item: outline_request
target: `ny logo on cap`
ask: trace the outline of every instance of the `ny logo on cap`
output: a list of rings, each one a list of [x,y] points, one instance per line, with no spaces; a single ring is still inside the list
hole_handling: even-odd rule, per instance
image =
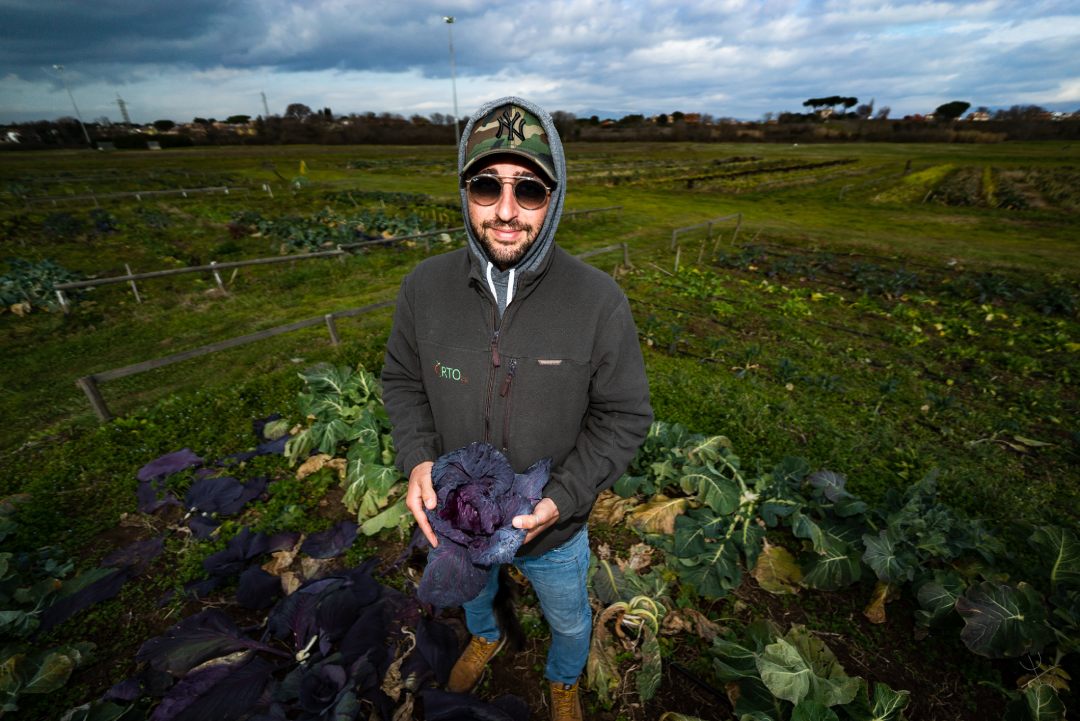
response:
[[[525,140],[524,130],[525,120],[524,116],[516,110],[512,117],[509,109],[504,109],[501,115],[498,119],[499,127],[496,137],[501,138],[505,129],[509,137],[508,138],[512,143],[515,135],[521,140]]]

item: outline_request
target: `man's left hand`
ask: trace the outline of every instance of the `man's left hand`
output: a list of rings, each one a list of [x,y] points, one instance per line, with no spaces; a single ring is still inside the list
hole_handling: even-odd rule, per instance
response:
[[[534,537],[554,524],[559,518],[559,511],[554,502],[549,498],[542,498],[534,508],[532,514],[515,516],[512,520],[513,527],[528,530],[523,543],[529,543]]]

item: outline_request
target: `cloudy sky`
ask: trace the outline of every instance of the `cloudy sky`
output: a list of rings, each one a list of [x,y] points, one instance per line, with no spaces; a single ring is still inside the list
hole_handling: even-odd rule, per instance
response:
[[[554,110],[603,115],[684,111],[755,120],[767,112],[800,111],[803,99],[831,95],[854,96],[892,109],[892,116],[927,112],[952,99],[992,108],[1027,103],[1068,111],[1080,110],[1080,4],[1075,0],[976,0],[872,2],[868,0],[516,0],[512,2],[457,0],[0,0],[0,123],[72,116],[72,105],[54,65],[60,65],[84,119],[120,119],[117,94],[124,98],[134,122],[263,113],[262,92],[273,115],[295,101],[335,112],[452,113],[447,14],[457,17],[452,27],[460,114],[467,115],[486,99],[517,93]]]

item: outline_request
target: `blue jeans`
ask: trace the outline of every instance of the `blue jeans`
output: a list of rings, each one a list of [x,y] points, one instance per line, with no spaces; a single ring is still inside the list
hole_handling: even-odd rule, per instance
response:
[[[540,556],[514,559],[514,564],[529,580],[538,597],[543,614],[551,630],[552,640],[548,654],[545,675],[548,681],[573,684],[583,671],[588,657],[592,623],[592,617],[588,599],[587,578],[590,556],[587,530],[584,526],[579,533],[562,545]],[[490,641],[498,639],[500,635],[492,609],[493,600],[498,588],[498,567],[493,565],[486,588],[475,598],[464,604],[467,626],[471,634]]]

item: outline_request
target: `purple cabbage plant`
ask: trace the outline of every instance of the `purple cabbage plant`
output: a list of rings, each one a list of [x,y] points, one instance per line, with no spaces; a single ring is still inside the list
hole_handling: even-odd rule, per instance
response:
[[[432,478],[438,501],[435,508],[427,511],[427,516],[440,543],[429,552],[426,566],[418,590],[418,598],[436,607],[455,607],[474,598],[483,590],[491,567],[511,562],[524,540],[527,531],[512,527],[511,522],[516,515],[530,514],[541,498],[541,492],[550,475],[550,458],[539,461],[522,474],[516,474],[504,455],[489,444],[477,442],[441,456],[432,467]]]

